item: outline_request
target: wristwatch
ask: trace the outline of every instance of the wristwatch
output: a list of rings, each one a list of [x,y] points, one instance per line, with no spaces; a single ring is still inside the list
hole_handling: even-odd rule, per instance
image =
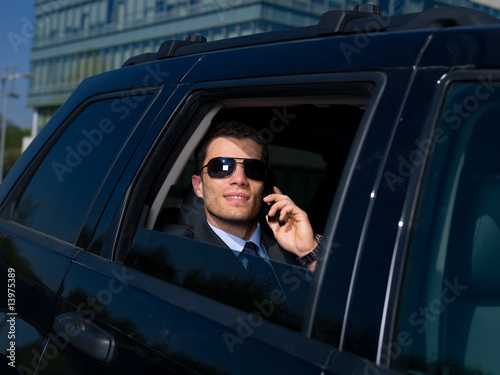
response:
[[[298,257],[296,258],[302,267],[306,267],[318,259],[319,253],[319,249],[320,243],[323,237],[322,235],[316,234],[315,237],[316,241],[318,245],[308,254],[302,257]]]

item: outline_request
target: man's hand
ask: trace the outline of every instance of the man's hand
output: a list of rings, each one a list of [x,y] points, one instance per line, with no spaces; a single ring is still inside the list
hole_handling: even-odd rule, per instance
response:
[[[308,254],[318,245],[315,238],[313,231],[306,212],[299,208],[289,197],[285,195],[276,187],[273,188],[274,193],[264,197],[264,202],[269,203],[274,202],[266,218],[269,225],[273,232],[276,239],[281,247],[294,254],[298,257],[302,257]],[[276,221],[269,221],[269,217],[275,216],[279,210],[280,214]],[[314,262],[308,268],[313,270],[316,262]],[[281,225],[278,220],[286,223]]]

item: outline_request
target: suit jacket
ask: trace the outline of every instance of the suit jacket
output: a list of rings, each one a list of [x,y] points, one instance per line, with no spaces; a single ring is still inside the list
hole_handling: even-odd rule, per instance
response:
[[[269,259],[293,265],[300,266],[296,259],[295,255],[283,249],[278,243],[270,231],[266,230],[265,229],[264,225],[261,225],[261,237],[267,251]],[[187,237],[202,242],[225,248],[228,248],[224,241],[212,230],[205,219],[199,222],[188,231]]]

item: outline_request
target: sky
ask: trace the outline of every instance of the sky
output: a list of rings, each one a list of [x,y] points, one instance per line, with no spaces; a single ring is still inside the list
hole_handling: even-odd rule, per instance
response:
[[[30,64],[31,44],[34,30],[33,23],[34,8],[35,0],[0,0],[0,76],[4,76],[4,69],[8,68],[10,73],[11,67],[15,65],[17,73],[30,73]],[[7,119],[22,128],[31,128],[33,112],[33,109],[27,107],[27,97],[29,80],[25,78],[17,78],[14,84],[14,93],[18,94],[20,98],[8,98]],[[0,96],[0,112],[3,112],[5,96]],[[10,92],[10,84],[5,88]]]

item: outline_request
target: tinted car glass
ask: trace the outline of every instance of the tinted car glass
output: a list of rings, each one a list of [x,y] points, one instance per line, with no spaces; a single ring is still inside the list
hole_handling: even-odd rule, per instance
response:
[[[74,241],[96,194],[108,171],[124,143],[151,102],[153,95],[147,95],[105,99],[93,102],[84,108],[71,122],[44,159],[16,204],[12,219],[21,224],[68,242]],[[122,111],[123,104],[119,104],[124,100],[134,100],[136,107],[134,111]],[[4,217],[8,214],[10,210],[4,213]]]
[[[255,316],[259,319],[265,318],[298,330],[301,323],[308,291],[312,277],[311,273],[305,269],[272,261],[266,261],[257,257],[248,257],[229,250],[169,234],[143,229],[136,235],[135,243],[125,264],[161,279],[238,308]],[[264,288],[262,278],[266,278],[267,283]]]
[[[478,81],[451,84],[429,152],[433,155],[425,175],[423,192],[418,204],[416,225],[411,242],[408,269],[406,273],[394,342],[398,349],[384,354],[390,356],[396,369],[432,374],[449,373],[498,373],[500,369],[497,352],[500,342],[500,275],[498,271],[500,240],[500,152],[497,141],[500,136],[499,116],[500,84]]]

